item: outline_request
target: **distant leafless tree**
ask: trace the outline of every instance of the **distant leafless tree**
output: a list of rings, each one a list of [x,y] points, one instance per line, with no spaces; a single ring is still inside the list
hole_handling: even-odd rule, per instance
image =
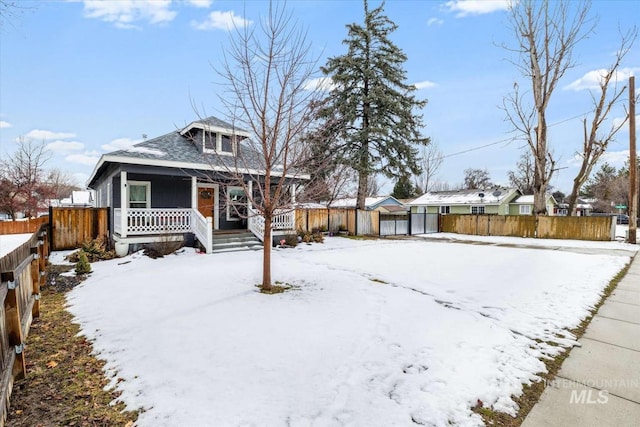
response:
[[[488,188],[492,186],[491,178],[487,169],[479,169],[469,168],[464,171],[464,189],[484,189]]]
[[[70,196],[72,192],[80,189],[73,177],[69,173],[56,168],[55,168],[48,171],[46,175],[46,182],[50,189],[51,199],[58,200]]]
[[[583,121],[583,138],[582,151],[576,154],[581,160],[580,167],[573,181],[572,191],[568,197],[569,212],[572,213],[578,196],[582,187],[589,177],[593,169],[601,157],[606,151],[610,143],[629,118],[627,113],[623,121],[615,122],[604,132],[600,132],[613,107],[617,105],[628,87],[624,84],[618,84],[617,78],[619,69],[622,61],[631,48],[637,36],[637,29],[635,28],[622,36],[620,48],[617,52],[613,63],[605,70],[600,71],[599,89],[597,93],[591,93],[594,110],[589,124],[586,117]]]
[[[235,127],[248,130],[252,137],[241,142],[248,147],[252,158],[245,157],[242,150],[238,150],[233,166],[227,168],[227,174],[233,178],[233,184],[242,187],[251,204],[265,219],[262,289],[267,292],[272,289],[271,264],[271,234],[272,220],[279,211],[293,209],[290,184],[307,175],[306,165],[312,154],[309,145],[304,143],[303,137],[312,120],[311,108],[318,94],[305,86],[317,68],[316,58],[312,58],[310,46],[306,33],[281,4],[274,2],[269,5],[268,15],[262,18],[256,27],[235,28],[225,51],[223,64],[218,71],[224,80],[226,89],[220,100],[227,112],[228,117]],[[249,173],[251,179],[246,179],[246,172],[255,169],[255,161],[261,166],[259,171]],[[258,184],[251,190],[249,182]]]
[[[428,192],[432,190],[433,181],[437,173],[443,162],[443,155],[436,142],[432,140],[428,145],[420,147],[420,159],[419,164],[422,170],[422,173],[416,176],[415,184],[419,192]]]
[[[553,93],[568,69],[574,66],[573,51],[576,45],[594,30],[594,22],[588,19],[590,6],[588,2],[563,0],[553,1],[522,0],[511,3],[509,19],[516,46],[503,46],[508,50],[518,54],[518,58],[512,62],[529,82],[531,91],[521,92],[518,83],[514,84],[514,91],[504,99],[503,105],[507,118],[517,133],[522,135],[533,155],[535,168],[533,191],[535,214],[546,214],[545,193],[555,170],[555,160],[549,148],[547,133],[547,110]]]
[[[40,211],[47,207],[52,194],[51,189],[47,182],[46,171],[44,167],[46,163],[51,157],[51,153],[46,150],[44,142],[40,143],[35,143],[31,140],[20,137],[17,149],[11,154],[6,155],[0,162],[0,178],[2,185],[0,192],[0,208],[8,213],[14,220],[17,213],[21,212],[27,217],[35,216]]]
[[[527,148],[521,155],[518,162],[516,164],[516,171],[508,171],[507,175],[509,180],[510,186],[517,188],[525,195],[529,195],[533,194],[533,190],[535,170],[533,158],[531,151]]]
[[[369,174],[367,178],[367,182],[366,195],[368,197],[375,197],[380,195],[381,187],[377,179],[377,176],[373,174]]]

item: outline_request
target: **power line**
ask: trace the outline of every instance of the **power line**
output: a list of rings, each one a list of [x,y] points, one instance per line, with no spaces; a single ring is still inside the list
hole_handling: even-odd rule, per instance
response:
[[[514,137],[507,138],[486,144],[468,149],[461,151],[441,156],[441,159],[467,153],[485,148],[496,145],[502,143],[508,143],[514,141],[520,137],[512,136]],[[556,122],[552,124],[548,125],[548,128],[565,123],[566,122],[585,116],[588,112],[582,113],[566,119]]]

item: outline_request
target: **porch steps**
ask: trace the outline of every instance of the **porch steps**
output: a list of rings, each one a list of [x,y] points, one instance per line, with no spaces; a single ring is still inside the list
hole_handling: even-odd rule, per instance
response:
[[[213,253],[248,250],[256,250],[262,248],[262,242],[255,237],[251,232],[244,232],[242,233],[218,234],[213,234],[212,249]]]

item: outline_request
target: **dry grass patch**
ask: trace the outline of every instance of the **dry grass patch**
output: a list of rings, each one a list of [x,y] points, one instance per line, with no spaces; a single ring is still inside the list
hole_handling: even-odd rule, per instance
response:
[[[47,286],[43,288],[41,300],[40,318],[34,320],[26,343],[27,373],[26,378],[15,383],[8,414],[7,425],[25,427],[74,426],[132,426],[138,416],[137,412],[124,411],[124,403],[113,403],[119,394],[112,390],[104,390],[108,382],[103,371],[104,362],[93,357],[91,343],[78,334],[80,327],[73,322],[71,314],[65,310],[66,301],[65,292],[80,282],[79,278],[58,275],[73,266],[50,266]]]

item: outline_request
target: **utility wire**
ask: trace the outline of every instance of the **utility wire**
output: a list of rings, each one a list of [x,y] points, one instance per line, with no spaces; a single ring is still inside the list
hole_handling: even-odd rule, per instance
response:
[[[519,138],[519,137],[514,136],[500,140],[490,143],[468,149],[461,151],[449,154],[444,155],[440,157],[442,159],[478,150],[502,143],[509,143]],[[549,128],[554,126],[559,125],[577,118],[584,117],[589,112],[585,112],[574,116],[554,123],[547,126]]]

